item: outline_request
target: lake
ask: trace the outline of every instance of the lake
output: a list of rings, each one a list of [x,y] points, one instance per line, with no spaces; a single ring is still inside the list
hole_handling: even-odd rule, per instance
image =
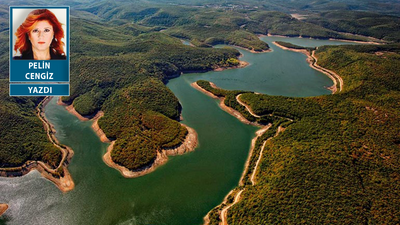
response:
[[[191,83],[201,79],[211,81],[221,88],[253,91],[268,94],[300,97],[331,94],[325,87],[334,84],[327,76],[309,67],[306,61],[306,56],[300,53],[283,50],[273,45],[272,41],[286,41],[297,45],[310,46],[351,44],[346,42],[295,38],[264,37],[260,38],[269,44],[273,51],[266,53],[252,53],[238,48],[243,55],[241,59],[250,63],[248,67],[240,69],[233,69],[216,72],[185,74],[168,82],[167,87],[171,89],[178,98],[183,108],[182,112],[183,122],[197,131],[199,139],[199,145],[194,152],[179,156],[170,157],[168,162],[151,173],[142,177],[131,179],[123,178],[117,170],[108,167],[102,160],[102,156],[106,151],[108,144],[102,143],[91,128],[92,121],[82,122],[65,110],[63,106],[57,105],[55,97],[45,108],[46,116],[56,129],[56,137],[61,143],[69,146],[74,150],[75,154],[68,168],[76,185],[75,189],[67,193],[61,193],[58,188],[35,171],[19,178],[8,178],[0,177],[0,202],[8,203],[10,207],[1,220],[0,224],[167,224],[202,224],[203,218],[209,210],[221,203],[230,190],[238,185],[249,151],[251,139],[255,136],[256,127],[243,124],[233,117],[219,108],[218,101],[207,96],[191,87]]]

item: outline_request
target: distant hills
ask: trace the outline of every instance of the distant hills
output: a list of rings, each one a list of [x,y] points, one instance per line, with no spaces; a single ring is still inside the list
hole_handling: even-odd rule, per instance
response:
[[[368,35],[394,45],[343,47],[321,47],[317,52],[321,65],[342,74],[348,89],[342,94],[307,99],[308,104],[302,104],[305,100],[270,96],[248,95],[247,103],[260,112],[270,106],[272,112],[289,113],[300,112],[298,120],[279,137],[267,145],[269,157],[263,163],[261,184],[244,193],[244,201],[232,208],[228,216],[231,222],[254,224],[281,222],[299,223],[298,216],[323,223],[389,223],[399,218],[398,162],[399,134],[396,125],[399,121],[399,82],[400,2],[396,0],[363,1],[359,0],[339,0],[293,1],[285,0],[207,1],[161,0],[135,1],[55,0],[51,4],[43,0],[37,0],[34,5],[70,5],[71,9],[71,96],[63,98],[64,102],[72,104],[81,115],[91,116],[101,110],[105,115],[98,122],[108,137],[117,141],[111,156],[115,162],[133,170],[152,164],[159,149],[175,147],[181,143],[188,131],[178,123],[181,107],[178,100],[164,84],[171,78],[183,72],[212,70],[217,68],[233,66],[240,54],[237,50],[229,48],[215,49],[210,47],[219,43],[235,45],[254,51],[268,50],[269,46],[258,39],[257,35],[270,34],[319,38],[338,38],[356,40],[369,40]],[[14,0],[10,1],[0,0],[0,137],[6,137],[0,144],[0,167],[18,166],[29,160],[41,160],[54,167],[60,161],[60,153],[48,141],[40,121],[35,114],[35,108],[41,99],[9,97],[7,91],[9,50],[8,5],[33,5],[31,1]],[[179,39],[188,39],[195,47],[183,45]],[[308,190],[311,186],[315,195],[310,196]],[[293,102],[304,107],[301,111]],[[299,177],[307,181],[299,184]],[[311,171],[319,176],[309,176]]]

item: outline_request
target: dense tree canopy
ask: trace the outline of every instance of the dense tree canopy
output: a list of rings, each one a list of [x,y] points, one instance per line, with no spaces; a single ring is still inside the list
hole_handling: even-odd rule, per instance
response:
[[[250,106],[257,115],[278,114],[295,119],[283,133],[266,143],[261,162],[257,174],[257,182],[254,186],[249,183],[247,173],[244,178],[246,189],[241,196],[241,201],[228,210],[228,224],[312,223],[369,224],[395,224],[400,222],[400,179],[400,153],[400,131],[398,127],[400,123],[400,92],[400,67],[399,44],[389,46],[332,46],[319,48],[317,56],[321,65],[340,74],[345,81],[344,91],[336,95],[306,98],[293,98],[246,93],[241,96],[241,100]],[[273,136],[270,132],[260,137],[250,160],[250,171],[259,152],[259,147],[267,137]],[[217,213],[211,212],[212,224],[218,223]],[[280,122],[274,121],[273,132]]]

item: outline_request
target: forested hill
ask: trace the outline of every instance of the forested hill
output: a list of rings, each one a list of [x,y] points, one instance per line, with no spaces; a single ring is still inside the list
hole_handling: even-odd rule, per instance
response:
[[[349,33],[364,35],[391,41],[398,41],[400,37],[398,26],[398,22],[400,14],[400,3],[392,0],[385,0],[379,2],[353,0],[343,1],[290,1],[253,1],[249,0],[238,2],[234,1],[214,2],[208,4],[204,2],[200,4],[193,1],[173,1],[174,4],[149,3],[141,2],[129,2],[119,3],[104,1],[76,6],[78,10],[83,11],[82,15],[88,17],[120,24],[131,22],[159,30],[164,29],[168,34],[190,40],[195,46],[207,46],[218,43],[234,44],[247,48],[253,48],[257,50],[265,50],[266,46],[256,38],[253,34],[272,34],[321,38],[336,38],[362,40],[367,40],[358,36],[350,35]]]
[[[353,33],[384,39],[389,42],[398,42],[400,37],[398,27],[398,1],[390,0],[369,1],[363,6],[361,0],[310,1],[261,1],[257,0],[201,3],[197,1],[132,1],[56,0],[50,4],[71,6],[71,96],[62,99],[73,105],[81,115],[90,116],[102,109],[106,115],[99,120],[99,125],[111,139],[117,139],[112,157],[114,161],[131,169],[137,169],[152,162],[158,150],[177,146],[188,132],[178,124],[180,109],[179,101],[164,84],[170,78],[189,71],[206,71],[221,67],[236,66],[239,52],[233,49],[212,49],[212,45],[220,43],[235,45],[259,52],[270,49],[268,45],[260,40],[256,35],[269,34],[322,38],[340,38],[356,40],[369,40],[370,38],[348,34]],[[364,139],[357,137],[395,137],[391,134],[373,132],[385,131],[372,121],[384,121],[387,114],[391,124],[397,121],[397,109],[394,103],[398,102],[396,84],[398,78],[392,72],[397,70],[398,54],[396,49],[371,50],[352,48],[348,50],[340,48],[322,49],[319,55],[322,65],[338,71],[342,75],[349,71],[361,76],[343,76],[349,89],[346,94],[324,98],[319,104],[327,104],[335,113],[327,114],[331,120],[320,117],[316,124],[310,122],[316,118],[302,117],[305,126],[293,125],[293,129],[309,126],[309,130],[303,131],[311,137],[316,137],[312,130],[328,124],[339,138],[344,132],[356,142],[337,145],[336,138],[332,144],[352,150],[357,149],[363,154],[354,151],[355,165],[347,158],[333,158],[353,169],[353,175],[364,175],[357,163],[364,163],[361,156],[373,146],[387,146],[377,140],[364,144]],[[0,159],[1,166],[19,165],[29,159],[42,160],[54,166],[61,156],[45,140],[45,133],[33,111],[40,99],[26,98],[11,98],[7,96],[9,46],[8,41],[8,4],[19,5],[33,5],[32,1],[16,0],[11,2],[0,0],[0,74],[2,91],[0,112],[2,137],[11,137],[1,142]],[[379,164],[376,168],[385,168],[382,177],[379,170],[373,170],[379,180],[369,173],[371,183],[388,184],[386,167],[378,167],[395,158],[387,158],[384,148],[379,148],[380,154],[376,153],[374,158]],[[283,146],[285,140],[301,142],[300,156],[308,157],[304,148],[319,140],[310,139],[302,140],[298,135],[284,140],[291,134],[289,129],[280,140]],[[369,205],[352,195],[356,205],[363,210],[367,208],[369,213],[376,213]],[[248,198],[256,197],[261,193],[273,198],[277,192],[264,193],[267,189],[262,188]],[[355,113],[347,119],[342,119],[340,124],[334,122],[338,115],[347,115],[348,110]],[[183,45],[179,39],[188,39],[195,47]],[[48,1],[37,0],[34,5],[49,5]],[[370,190],[366,188],[361,191],[353,190],[362,196]],[[384,198],[388,201],[398,201],[389,194]],[[353,12],[354,10],[368,10],[376,13]],[[375,74],[375,86],[368,82]],[[363,128],[361,134],[351,126]],[[252,211],[244,205],[239,210]],[[342,151],[337,154],[352,155],[348,152]],[[284,174],[295,178],[296,170],[291,174]],[[390,145],[389,157],[395,145]],[[325,129],[324,137],[331,137]],[[333,129],[343,125],[346,129]],[[329,139],[321,139],[325,145]],[[381,215],[389,215],[383,209]],[[381,162],[379,157],[389,160]],[[358,219],[359,214],[351,212]],[[339,103],[343,96],[346,101]],[[291,14],[300,14],[302,18]],[[393,173],[394,180],[398,174]],[[340,183],[334,179],[333,184]],[[375,113],[379,118],[374,120]],[[319,198],[325,195],[315,195]],[[360,111],[364,107],[367,111]],[[395,171],[390,167],[388,171]]]
[[[325,28],[341,32],[345,32],[355,34],[364,35],[395,42],[400,42],[400,17],[396,16],[391,16],[381,15],[374,13],[367,12],[347,11],[327,11],[320,13],[311,15],[306,17],[304,21],[319,25]]]
[[[188,1],[184,0],[150,0],[151,2],[187,5],[195,5],[201,7],[213,7],[218,6],[222,8],[233,9],[231,8],[248,9],[252,9],[257,8],[266,11],[281,11],[286,13],[290,13],[298,11],[309,11],[313,12],[326,11],[341,10],[364,11],[369,11],[387,14],[400,15],[400,3],[396,0],[317,0],[313,1],[305,0],[242,0],[219,1],[205,0],[192,0]]]
[[[175,120],[179,118],[180,108],[178,100],[173,94],[163,83],[167,81],[169,77],[173,77],[185,71],[206,71],[221,67],[235,66],[232,62],[239,56],[239,52],[233,49],[196,48],[184,45],[180,40],[157,31],[150,31],[137,26],[123,25],[111,28],[103,24],[84,20],[72,19],[72,26],[78,26],[71,35],[71,44],[77,49],[71,62],[71,97],[64,97],[63,101],[73,104],[76,110],[82,115],[89,116],[101,110],[106,114],[99,121],[99,125],[110,139],[115,139],[116,143],[111,156],[114,161],[132,170],[140,168],[153,162],[159,149],[174,147],[181,144],[188,131]]]
[[[334,95],[306,98],[293,98],[246,93],[241,95],[240,99],[251,107],[254,113],[261,115],[273,114],[295,119],[279,136],[266,142],[254,185],[247,183],[238,203],[228,210],[228,224],[280,224],[284,223],[295,224],[301,223],[322,224],[400,224],[400,126],[400,45],[390,45],[386,46],[332,46],[319,48],[317,55],[319,64],[334,71],[343,77],[345,86],[343,92]]]
[[[20,166],[29,160],[34,160],[43,161],[53,168],[57,167],[61,159],[61,153],[59,149],[54,146],[48,139],[41,120],[36,115],[36,107],[43,98],[27,97],[9,97],[8,66],[9,51],[8,14],[8,6],[0,6],[0,138],[0,167],[13,167]]]
[[[206,71],[221,67],[235,66],[240,52],[233,49],[195,48],[183,45],[180,40],[149,28],[129,23],[111,26],[107,23],[83,19],[71,18],[71,96],[63,99],[73,104],[78,112],[85,116],[90,115],[102,109],[106,115],[98,122],[110,138],[117,140],[112,157],[114,161],[132,170],[148,164],[154,160],[157,150],[174,147],[180,144],[187,133],[186,129],[177,122],[180,112],[179,102],[170,90],[166,88],[164,84],[168,79],[185,71]],[[8,45],[7,14],[2,14],[0,38],[5,41],[1,42],[1,59],[4,63],[0,67],[3,88],[1,114],[2,122],[1,129],[7,140],[1,141],[2,149],[0,153],[1,166],[5,167],[21,165],[28,160],[41,160],[54,166],[60,159],[60,152],[48,142],[40,120],[36,116],[34,111],[40,99],[8,97]]]
[[[36,115],[36,107],[43,98],[23,97],[10,97],[8,88],[10,83],[5,79],[0,79],[0,135],[1,139],[0,144],[0,167],[13,167],[20,166],[29,160],[33,160],[42,161],[54,168],[58,166],[61,159],[61,151],[51,143],[48,139],[42,123]]]

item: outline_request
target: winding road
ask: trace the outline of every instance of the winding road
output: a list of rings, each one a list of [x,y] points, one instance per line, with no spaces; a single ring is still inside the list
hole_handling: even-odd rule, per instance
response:
[[[240,198],[240,196],[245,189],[243,189],[239,191],[236,195],[233,203],[228,206],[225,207],[221,212],[221,221],[223,222],[219,223],[223,225],[228,225],[227,220],[227,210],[231,207],[238,202],[239,202]]]

